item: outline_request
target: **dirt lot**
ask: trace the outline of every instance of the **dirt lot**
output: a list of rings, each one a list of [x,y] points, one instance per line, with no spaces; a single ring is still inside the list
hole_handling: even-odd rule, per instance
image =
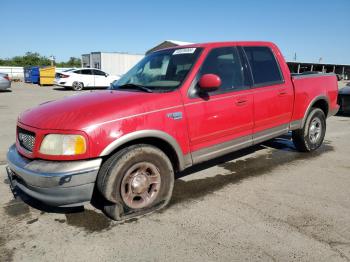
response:
[[[175,185],[173,198],[169,207],[163,211],[138,219],[119,224],[106,218],[97,207],[92,205],[74,209],[55,209],[49,208],[29,199],[24,199],[28,204],[19,199],[15,199],[10,191],[5,173],[5,156],[8,146],[15,140],[15,124],[17,116],[21,111],[45,101],[59,98],[75,93],[51,87],[40,87],[22,84],[14,84],[12,92],[0,92],[0,99],[0,253],[0,261],[193,261],[240,261],[244,260],[285,261],[350,261],[350,118],[345,116],[332,117],[328,121],[328,128],[324,145],[314,154],[304,154],[296,152],[288,135],[249,149],[241,151],[193,168],[178,176]]]

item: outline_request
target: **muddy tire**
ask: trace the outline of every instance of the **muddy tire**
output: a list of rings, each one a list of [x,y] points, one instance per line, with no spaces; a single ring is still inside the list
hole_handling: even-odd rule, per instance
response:
[[[143,144],[129,146],[112,155],[109,159],[105,161],[100,170],[97,179],[97,187],[106,200],[104,207],[105,213],[114,220],[123,220],[145,215],[154,211],[162,208],[167,205],[171,198],[174,182],[174,174],[173,167],[169,159],[164,152],[154,146]]]
[[[324,113],[321,109],[317,108],[313,108],[309,114],[302,129],[294,130],[292,133],[293,142],[297,150],[303,152],[310,152],[315,150],[321,146],[323,142],[326,131],[326,118]]]
[[[73,81],[72,88],[74,91],[79,91],[83,90],[84,86],[85,85],[81,82],[79,82],[75,81],[74,83]]]

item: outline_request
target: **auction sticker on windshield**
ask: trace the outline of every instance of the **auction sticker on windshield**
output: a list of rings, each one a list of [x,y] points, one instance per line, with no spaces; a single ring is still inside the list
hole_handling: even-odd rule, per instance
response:
[[[181,49],[178,49],[173,52],[173,55],[184,54],[193,54],[195,52],[196,48],[185,48]]]

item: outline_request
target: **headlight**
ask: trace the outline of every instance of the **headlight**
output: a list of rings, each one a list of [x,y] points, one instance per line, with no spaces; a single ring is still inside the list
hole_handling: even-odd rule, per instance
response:
[[[47,134],[44,138],[41,144],[39,152],[43,154],[50,155],[75,155],[84,154],[86,151],[86,142],[84,137],[80,135],[71,135],[51,134]]]

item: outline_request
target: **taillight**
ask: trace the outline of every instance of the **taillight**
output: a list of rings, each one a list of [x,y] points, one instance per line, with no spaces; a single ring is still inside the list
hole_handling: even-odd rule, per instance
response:
[[[7,76],[4,76],[4,79],[7,79],[9,82],[10,80],[9,76],[5,75]]]
[[[61,73],[60,78],[68,78],[70,76],[68,75],[62,74]]]

